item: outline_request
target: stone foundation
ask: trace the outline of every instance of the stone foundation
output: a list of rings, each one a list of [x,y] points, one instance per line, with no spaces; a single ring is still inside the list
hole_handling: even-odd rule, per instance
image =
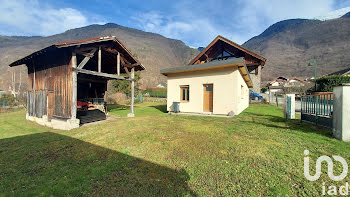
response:
[[[47,116],[45,115],[41,118],[30,116],[27,113],[26,115],[26,119],[32,121],[33,121],[43,126],[46,126],[54,129],[65,130],[70,130],[75,128],[79,128],[80,122],[80,120],[78,119],[71,119],[65,120],[53,119],[50,121],[49,121]]]

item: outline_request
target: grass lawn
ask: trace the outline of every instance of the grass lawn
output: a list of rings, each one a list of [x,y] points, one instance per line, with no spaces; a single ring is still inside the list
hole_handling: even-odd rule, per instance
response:
[[[325,172],[318,181],[310,182],[303,176],[303,153],[306,148],[310,151],[311,169],[315,170],[315,160],[322,155],[340,155],[350,162],[350,143],[345,143],[332,138],[331,132],[297,121],[285,121],[282,117],[282,110],[270,105],[252,105],[241,114],[232,118],[226,118],[166,115],[163,103],[143,103],[137,105],[135,109],[136,118],[121,118],[68,131],[53,130],[25,120],[25,111],[19,111],[0,114],[0,196],[45,196],[49,195],[62,196],[108,196],[113,195],[134,196],[216,196],[220,195],[229,196],[300,196],[321,195],[323,182],[341,185],[350,180],[348,176],[342,182],[331,182]],[[111,115],[125,117],[129,109],[115,108],[110,110]],[[339,163],[335,163],[335,175],[341,172]],[[321,170],[326,171],[326,165]]]

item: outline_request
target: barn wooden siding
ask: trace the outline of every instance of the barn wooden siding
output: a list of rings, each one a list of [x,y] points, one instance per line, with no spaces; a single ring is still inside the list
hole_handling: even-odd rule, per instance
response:
[[[56,65],[42,65],[44,61],[33,62],[33,64],[28,66],[28,111],[29,115],[41,118],[43,115],[47,115],[50,121],[54,117],[69,119],[71,116],[72,90],[72,68],[69,56],[65,55],[63,59],[61,58]]]
[[[40,90],[36,91],[28,91],[27,99],[28,113],[30,116],[34,116],[37,117],[42,118],[42,116],[47,114],[47,94],[45,90]]]

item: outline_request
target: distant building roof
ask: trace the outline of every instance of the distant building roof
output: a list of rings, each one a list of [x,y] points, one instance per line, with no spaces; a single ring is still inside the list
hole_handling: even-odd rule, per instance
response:
[[[278,80],[282,80],[287,81],[288,79],[282,76],[281,76],[276,79]]]
[[[160,83],[156,86],[159,87],[167,87],[167,84],[165,83]]]
[[[329,74],[326,76],[337,75],[349,75],[350,73],[350,67],[339,71],[337,71]]]

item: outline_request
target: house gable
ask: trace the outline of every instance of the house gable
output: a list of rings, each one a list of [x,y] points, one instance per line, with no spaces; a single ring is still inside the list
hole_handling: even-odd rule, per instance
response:
[[[221,36],[217,36],[202,52],[189,63],[189,65],[191,65],[210,62],[212,61],[216,61],[225,60],[233,58],[238,58],[243,57],[245,61],[245,63],[247,67],[252,66],[258,66],[260,65],[263,66],[267,60],[261,56],[260,55],[241,46]]]

